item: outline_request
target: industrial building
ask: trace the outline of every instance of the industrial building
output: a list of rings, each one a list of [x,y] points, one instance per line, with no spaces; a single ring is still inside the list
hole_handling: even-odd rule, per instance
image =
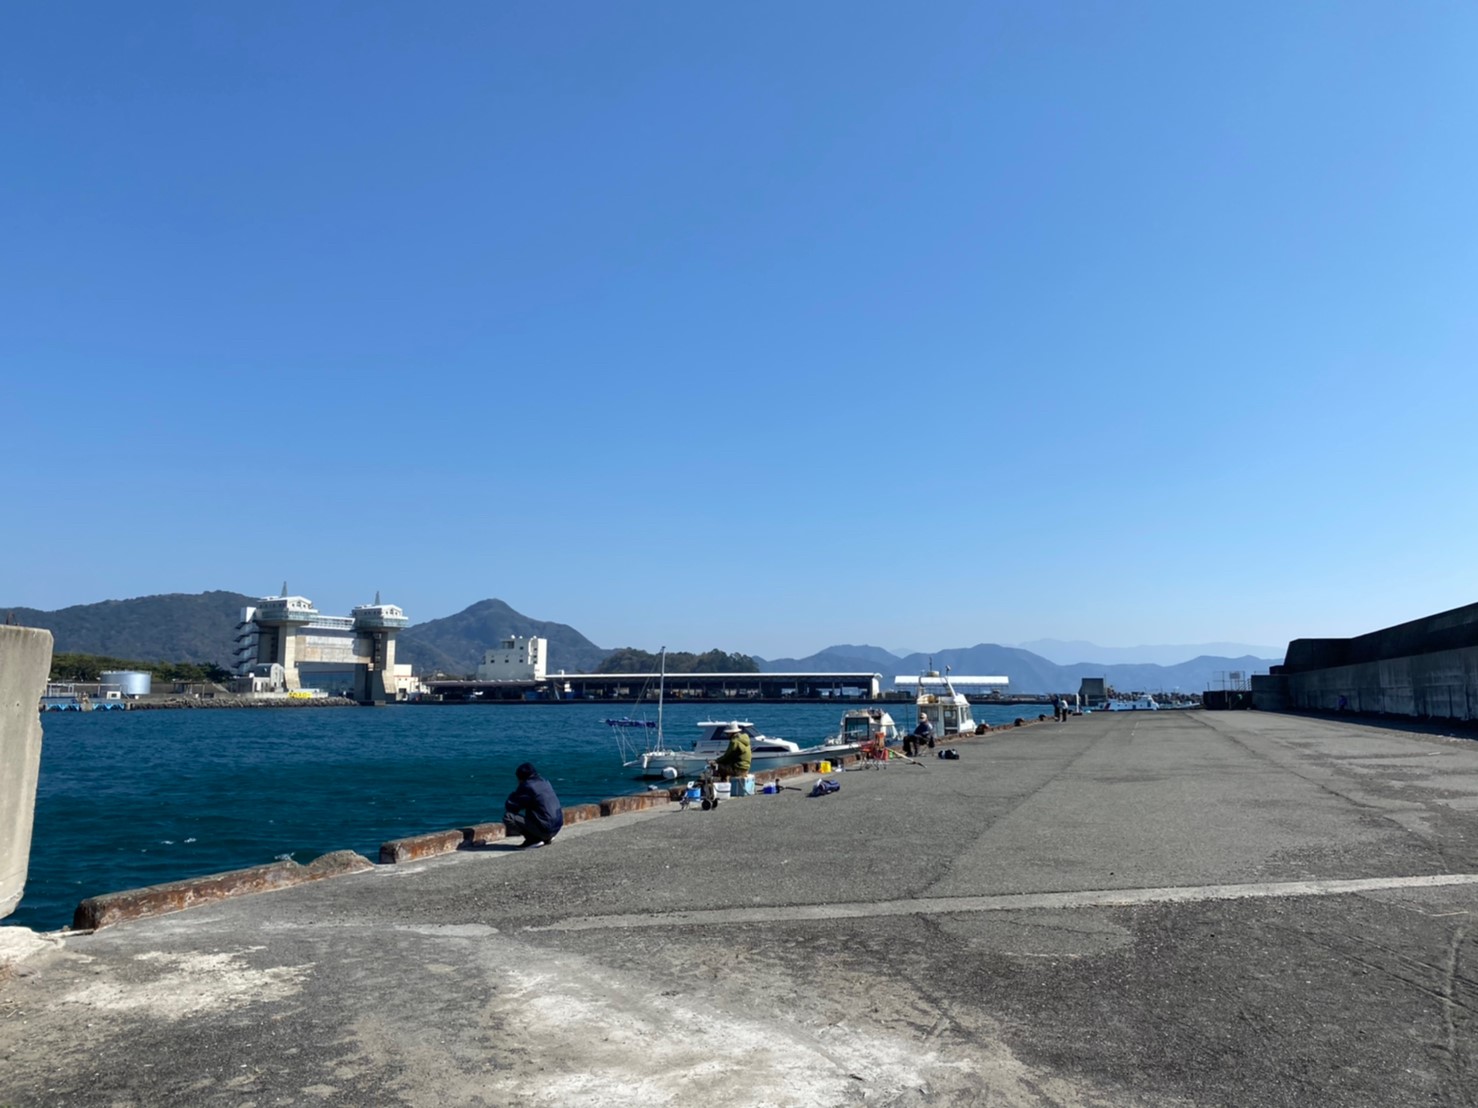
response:
[[[1091,710],[1098,709],[1104,706],[1108,700],[1108,693],[1106,677],[1085,677],[1081,679],[1078,695],[1080,705]]]
[[[409,622],[399,606],[381,603],[378,592],[373,603],[354,607],[348,617],[322,615],[307,597],[288,594],[285,582],[280,596],[262,598],[255,606],[244,608],[236,631],[234,665],[240,692],[301,694],[304,690],[349,697],[367,705],[404,699],[412,681],[411,666],[396,666],[395,637]]]
[[[485,650],[481,664],[477,667],[477,679],[482,682],[511,681],[541,682],[545,679],[548,650],[547,638],[510,636],[502,639],[498,648]]]

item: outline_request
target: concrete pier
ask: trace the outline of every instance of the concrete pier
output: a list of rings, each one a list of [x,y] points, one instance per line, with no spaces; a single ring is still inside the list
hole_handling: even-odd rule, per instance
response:
[[[552,846],[523,852],[493,836],[465,849],[110,927],[27,959],[0,991],[0,1104],[812,1105],[1373,1105],[1464,1102],[1470,1095],[1478,1029],[1478,744],[1447,737],[1264,713],[1107,713],[954,742],[961,759],[841,773],[839,793],[814,799],[801,790],[728,801],[709,814],[665,805],[572,824]]]

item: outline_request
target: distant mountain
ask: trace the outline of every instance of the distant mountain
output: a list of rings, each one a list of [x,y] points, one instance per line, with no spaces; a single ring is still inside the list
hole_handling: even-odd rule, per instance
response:
[[[168,594],[74,606],[52,612],[20,607],[0,609],[0,613],[12,612],[18,624],[52,630],[56,651],[95,654],[146,662],[187,662],[230,666],[240,609],[258,603],[258,598],[232,592],[215,591],[198,594]],[[494,598],[473,605],[456,615],[411,626],[397,637],[397,659],[414,664],[419,672],[474,673],[484,651],[508,635],[538,635],[549,639],[549,668],[590,673],[610,651],[600,648],[568,625],[531,619]]]
[[[769,660],[756,659],[764,672],[882,672],[900,664],[896,654],[882,648],[864,645],[835,645],[803,659],[786,658]]]
[[[1183,645],[1148,645],[1128,647],[1104,647],[1088,642],[1044,639],[1016,644],[1021,648],[1037,654],[1059,665],[1089,662],[1096,664],[1147,664],[1170,666],[1204,656],[1231,658],[1246,656],[1282,659],[1285,648],[1225,642]]]
[[[956,674],[980,676],[1007,676],[1010,680],[1010,692],[1033,692],[1068,691],[1059,667],[1030,651],[993,644],[978,644],[972,647],[936,651],[932,654],[919,653],[900,659],[895,674],[916,676],[932,668],[942,673],[947,665]],[[1073,691],[1078,686],[1074,680]]]
[[[1121,655],[1135,651],[1171,651],[1191,648],[1153,647],[1108,649],[1106,660],[1077,659],[1062,665],[1026,648],[987,644],[901,656],[877,646],[844,644],[826,648],[806,658],[754,659],[765,672],[878,672],[888,688],[896,675],[916,675],[931,667],[964,675],[1005,675],[1015,692],[1075,691],[1083,676],[1103,676],[1118,690],[1197,691],[1218,686],[1229,671],[1258,672],[1282,661],[1282,650],[1244,651],[1236,656],[1211,652],[1173,664],[1125,663]],[[169,594],[75,606],[50,612],[26,608],[8,609],[21,624],[52,630],[57,652],[87,653],[147,662],[178,662],[229,665],[240,608],[257,603],[257,598],[234,592],[214,591],[198,594]],[[501,600],[487,598],[450,617],[410,626],[398,636],[398,661],[413,663],[419,673],[472,674],[485,651],[509,635],[538,635],[549,640],[549,671],[593,672],[612,651],[599,647],[569,625],[534,619],[517,612]],[[1070,653],[1105,650],[1085,643],[1055,643]]]
[[[233,639],[241,607],[256,603],[256,599],[235,592],[213,591],[199,594],[166,594],[74,606],[50,612],[33,609],[0,607],[0,612],[12,613],[19,624],[52,630],[55,651],[94,654],[145,662],[185,662],[229,666],[233,651]]]
[[[1076,692],[1083,677],[1104,677],[1111,686],[1122,691],[1165,691],[1200,692],[1209,687],[1218,687],[1224,675],[1232,671],[1259,672],[1282,661],[1278,658],[1202,656],[1172,665],[1080,663],[1062,666],[1023,648],[981,643],[969,648],[946,649],[899,658],[876,647],[832,646],[803,659],[760,660],[765,672],[806,671],[881,672],[885,689],[891,687],[893,677],[919,675],[932,667],[942,673],[947,665],[955,674],[975,676],[1006,676],[1010,682],[1010,691],[1021,693]]]
[[[1220,688],[1230,672],[1237,671],[1247,676],[1253,673],[1266,672],[1271,665],[1281,664],[1282,658],[1267,659],[1245,655],[1237,658],[1210,656],[1203,656],[1170,666],[1144,665],[1119,665],[1097,666],[1085,663],[1062,668],[1063,675],[1071,679],[1062,686],[1063,691],[1076,691],[1082,677],[1104,676],[1109,685],[1121,691],[1159,691],[1202,692],[1209,688]]]
[[[418,674],[427,674],[438,671],[453,675],[474,674],[485,650],[494,647],[506,636],[538,636],[548,639],[547,670],[590,674],[611,651],[599,647],[568,625],[534,619],[518,612],[499,599],[486,599],[472,605],[455,615],[414,625],[401,632],[397,640],[397,661],[413,663]]]

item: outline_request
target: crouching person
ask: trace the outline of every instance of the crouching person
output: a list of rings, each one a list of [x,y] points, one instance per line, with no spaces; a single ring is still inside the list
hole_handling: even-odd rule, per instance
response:
[[[516,768],[519,785],[509,796],[505,804],[504,824],[507,837],[524,836],[522,847],[533,847],[551,843],[563,826],[563,814],[561,805],[551,785],[539,775],[534,765],[526,762]]]

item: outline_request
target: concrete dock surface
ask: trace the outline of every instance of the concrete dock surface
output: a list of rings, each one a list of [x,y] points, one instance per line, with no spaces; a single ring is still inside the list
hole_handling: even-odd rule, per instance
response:
[[[1184,712],[1099,714],[956,743],[961,759],[840,773],[840,792],[815,799],[798,790],[725,802],[715,811],[665,809],[571,826],[548,848],[517,852],[504,844],[229,901],[48,943],[0,983],[0,1105],[906,1105],[1459,1105],[1478,1101],[1478,742],[1426,733],[1279,714]]]

